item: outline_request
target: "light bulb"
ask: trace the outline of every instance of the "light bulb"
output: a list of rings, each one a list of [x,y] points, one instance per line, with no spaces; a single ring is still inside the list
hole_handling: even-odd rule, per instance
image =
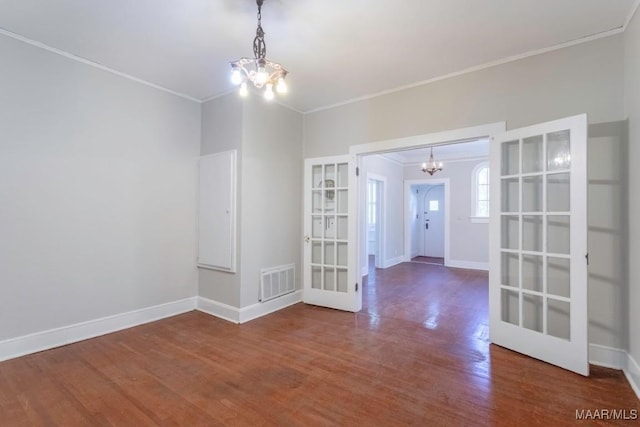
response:
[[[242,83],[242,73],[236,68],[234,68],[231,75],[231,80],[232,84],[237,85]]]
[[[267,82],[268,78],[268,75],[264,67],[259,67],[255,77],[255,80],[258,85],[263,85]]]
[[[284,94],[288,92],[288,89],[283,77],[280,77],[278,80],[277,84],[276,89],[279,94]]]
[[[270,101],[274,99],[273,84],[269,83],[266,86],[265,93],[264,91],[264,96],[266,100]]]
[[[248,90],[247,83],[243,81],[240,87],[239,93],[241,97],[246,97],[248,94]]]

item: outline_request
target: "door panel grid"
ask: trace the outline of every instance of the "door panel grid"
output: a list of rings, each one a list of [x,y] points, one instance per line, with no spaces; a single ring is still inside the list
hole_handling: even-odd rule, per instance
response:
[[[346,293],[348,289],[348,277],[347,273],[348,251],[348,161],[339,163],[317,164],[312,166],[311,171],[312,214],[311,253],[311,289]]]
[[[588,376],[586,264],[584,257],[586,250],[586,116],[582,115],[510,131],[495,139],[491,151],[491,167],[500,172],[492,177],[493,211],[499,213],[491,219],[491,247],[490,300],[492,342]]]
[[[508,276],[508,281],[501,283],[505,304],[502,314],[502,320],[538,332],[570,340],[570,334],[566,330],[565,320],[570,317],[570,301],[556,293],[549,293],[548,277],[549,263],[558,267],[557,254],[569,255],[570,217],[569,195],[570,173],[570,131],[538,135],[507,142],[502,145],[503,166],[500,185],[504,189],[501,214],[503,226],[502,257],[507,261],[503,266],[502,277]],[[567,288],[569,275],[554,275],[555,287]],[[513,270],[518,272],[517,282],[513,276]],[[549,329],[549,320],[555,324]]]

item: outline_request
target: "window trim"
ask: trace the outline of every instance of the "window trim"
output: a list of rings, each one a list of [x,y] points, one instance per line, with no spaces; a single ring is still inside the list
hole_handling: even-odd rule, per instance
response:
[[[489,216],[478,216],[478,177],[481,170],[485,168],[489,169],[489,164],[488,160],[477,163],[473,169],[471,176],[471,206],[470,223],[489,223]]]

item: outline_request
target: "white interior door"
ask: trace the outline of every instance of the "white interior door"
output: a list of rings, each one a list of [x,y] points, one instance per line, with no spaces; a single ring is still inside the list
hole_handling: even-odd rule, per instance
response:
[[[437,185],[429,188],[426,192],[423,201],[423,230],[424,248],[423,255],[429,257],[444,258],[444,205],[444,185]]]
[[[350,189],[355,188],[355,166],[349,160],[348,155],[305,160],[304,201],[304,274],[303,299],[305,303],[356,312],[359,308],[355,275],[356,244],[357,240],[353,195]]]
[[[509,131],[494,138],[490,147],[490,300],[490,330],[493,343],[584,375],[589,375],[588,355],[587,280],[587,175],[586,171],[587,129],[586,114]]]

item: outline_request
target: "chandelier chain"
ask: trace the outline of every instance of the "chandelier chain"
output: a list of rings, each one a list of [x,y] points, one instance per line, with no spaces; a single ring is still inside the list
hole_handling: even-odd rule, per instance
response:
[[[264,40],[264,33],[263,29],[261,25],[261,13],[262,1],[258,0],[257,3],[258,7],[257,18],[258,22],[256,32],[256,36],[253,43],[253,49],[255,58],[262,59],[266,57],[266,43]]]
[[[257,6],[257,26],[255,36],[253,40],[253,46],[254,58],[249,58],[243,57],[236,61],[230,63],[232,71],[231,78],[232,83],[240,86],[240,96],[245,97],[248,95],[248,83],[252,83],[256,89],[265,88],[264,94],[265,100],[272,100],[274,97],[274,89],[280,94],[284,94],[288,91],[287,86],[284,80],[288,72],[281,64],[271,61],[266,58],[267,48],[266,50],[265,33],[261,24],[262,15],[261,11],[264,0],[256,0]]]

